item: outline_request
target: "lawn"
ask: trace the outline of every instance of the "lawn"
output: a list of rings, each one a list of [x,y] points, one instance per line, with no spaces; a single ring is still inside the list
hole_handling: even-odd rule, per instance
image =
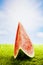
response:
[[[20,50],[18,57],[15,59],[14,60],[13,51],[14,46],[11,44],[0,44],[0,65],[43,65],[43,45],[35,45],[37,44],[33,45],[35,53],[35,54],[34,58],[30,58],[27,56]]]

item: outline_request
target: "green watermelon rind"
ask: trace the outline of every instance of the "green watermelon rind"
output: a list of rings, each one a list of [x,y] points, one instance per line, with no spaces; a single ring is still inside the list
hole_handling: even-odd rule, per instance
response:
[[[23,52],[25,54],[29,57],[32,58],[34,57],[34,49],[33,52],[31,55],[26,53],[22,48],[20,48]]]

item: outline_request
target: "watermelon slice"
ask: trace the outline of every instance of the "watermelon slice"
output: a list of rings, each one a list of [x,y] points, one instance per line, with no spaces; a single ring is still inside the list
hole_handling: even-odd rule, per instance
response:
[[[20,24],[19,22],[17,30],[15,43],[14,46],[14,58],[16,58],[20,49],[28,56],[30,57],[34,57],[34,51],[31,40],[30,39],[26,33],[22,25],[21,26],[21,22]]]

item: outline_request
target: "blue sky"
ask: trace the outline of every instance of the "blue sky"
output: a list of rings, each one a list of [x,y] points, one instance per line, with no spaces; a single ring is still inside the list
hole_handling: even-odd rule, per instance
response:
[[[43,43],[43,0],[0,0],[0,43],[10,43],[8,44],[16,42],[15,41],[16,32],[18,23],[20,20],[21,23],[24,27],[28,35],[33,43],[39,44]]]

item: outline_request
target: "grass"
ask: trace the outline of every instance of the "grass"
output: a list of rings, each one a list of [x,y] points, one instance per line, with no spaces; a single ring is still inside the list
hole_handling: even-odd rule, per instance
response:
[[[14,60],[13,53],[13,45],[9,44],[0,44],[0,65],[43,65],[43,45],[34,45],[34,48],[35,54],[34,58],[30,58],[27,56],[20,50],[18,57],[15,59]]]

